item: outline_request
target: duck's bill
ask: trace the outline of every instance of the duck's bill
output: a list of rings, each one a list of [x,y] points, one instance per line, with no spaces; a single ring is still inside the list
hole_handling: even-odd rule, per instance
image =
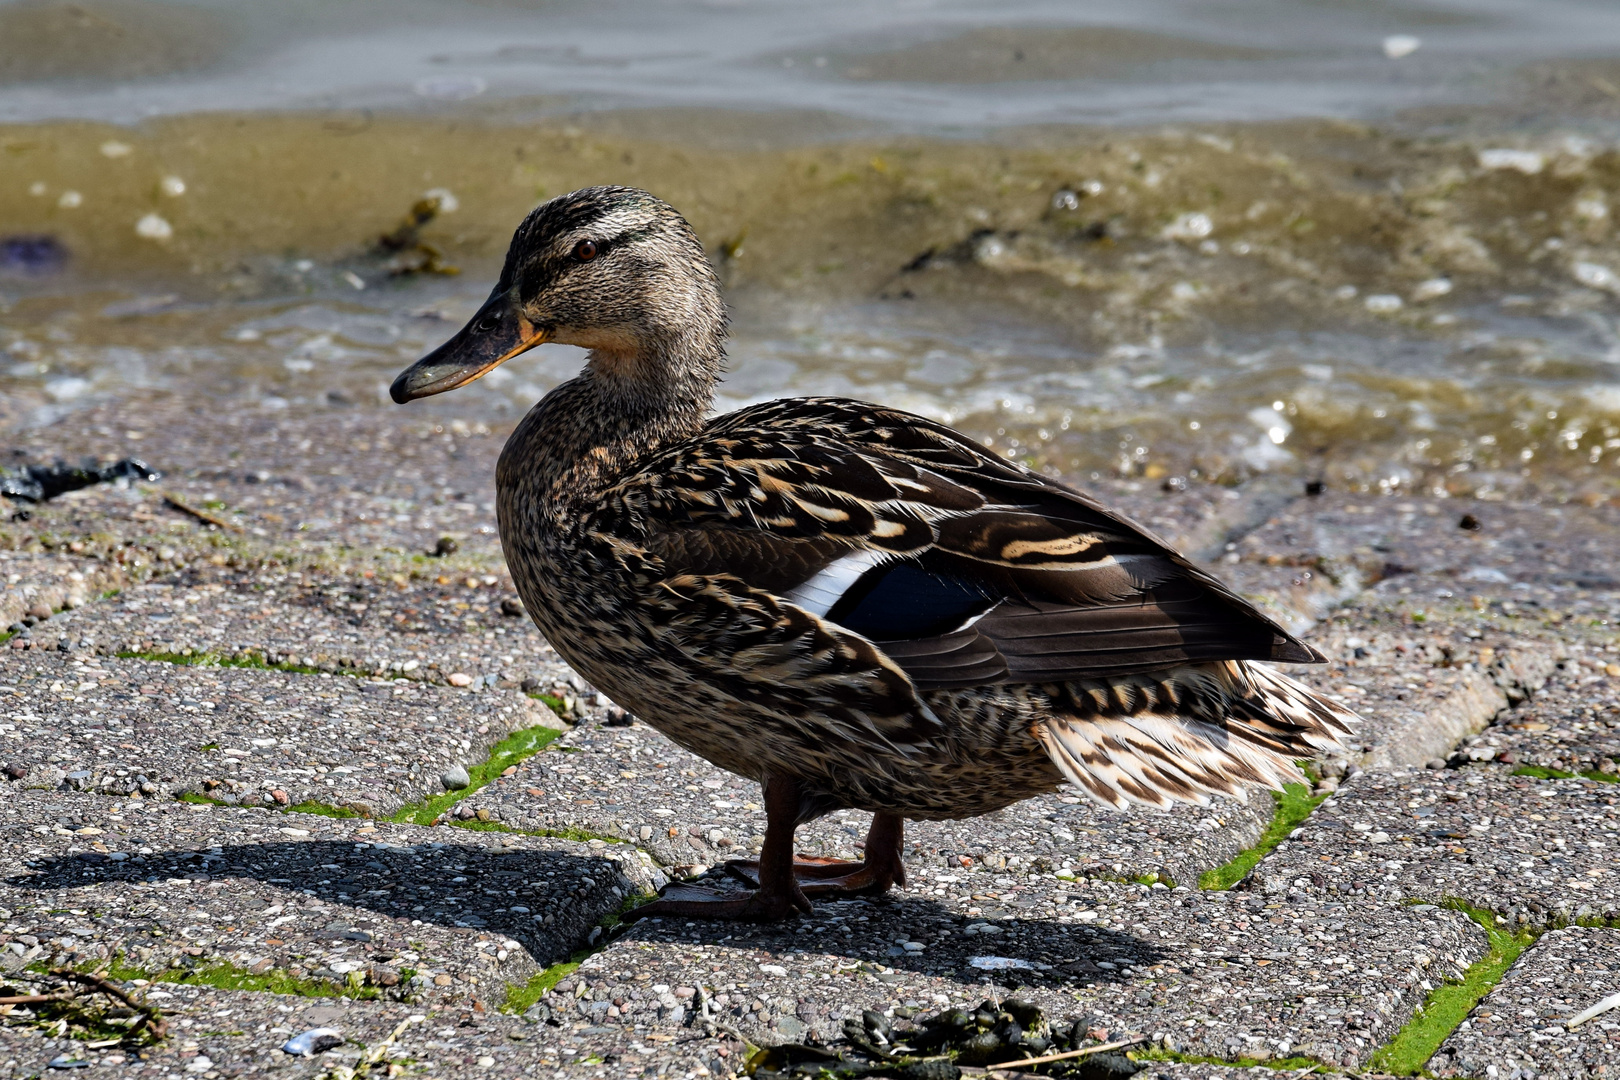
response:
[[[393,400],[400,403],[449,391],[472,382],[506,361],[546,341],[546,331],[533,326],[519,313],[506,293],[492,297],[454,337],[397,376],[389,389]]]

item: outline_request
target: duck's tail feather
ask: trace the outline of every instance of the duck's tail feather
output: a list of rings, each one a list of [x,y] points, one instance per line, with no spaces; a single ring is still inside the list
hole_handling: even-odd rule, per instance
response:
[[[1054,716],[1036,725],[1036,732],[1054,763],[1072,783],[1098,802],[1122,809],[1133,803],[1165,808],[1177,801],[1205,804],[1217,793],[1244,801],[1248,788],[1278,788],[1303,779],[1295,762],[1345,748],[1341,740],[1358,720],[1354,713],[1262,663],[1231,661],[1189,665],[1150,674],[1064,684],[1053,697]]]

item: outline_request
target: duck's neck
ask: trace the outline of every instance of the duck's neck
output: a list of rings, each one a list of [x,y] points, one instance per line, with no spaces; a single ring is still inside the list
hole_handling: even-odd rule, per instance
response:
[[[710,339],[682,338],[634,351],[593,350],[583,373],[549,392],[520,423],[504,448],[497,471],[497,487],[506,509],[528,516],[554,517],[590,500],[659,449],[699,431],[709,411],[723,360],[723,345],[717,334]]]

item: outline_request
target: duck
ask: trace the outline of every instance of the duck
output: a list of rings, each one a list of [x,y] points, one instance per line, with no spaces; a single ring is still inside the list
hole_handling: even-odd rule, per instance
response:
[[[513,429],[495,474],[500,541],[519,596],[551,646],[598,691],[696,756],[761,785],[766,824],[758,858],[725,865],[746,889],[674,881],[634,913],[772,922],[812,911],[810,899],[873,896],[905,885],[904,822],[977,817],[1069,785],[1109,808],[1168,807],[1300,782],[1299,761],[1341,751],[1356,715],[1270,665],[1323,663],[1323,656],[1144,527],[1077,487],[1009,461],[944,423],[876,403],[832,397],[783,398],[711,415],[725,363],[728,317],[716,271],[694,229],[674,207],[642,189],[597,185],[552,198],[519,223],[490,296],[458,333],[398,375],[390,395],[401,404],[456,389],[547,341],[586,349],[582,371],[545,394]],[[796,856],[796,827],[841,808],[872,813],[861,861]]]

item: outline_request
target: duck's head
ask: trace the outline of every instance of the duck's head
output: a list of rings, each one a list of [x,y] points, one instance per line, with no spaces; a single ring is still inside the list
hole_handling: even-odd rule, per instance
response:
[[[716,276],[691,226],[671,206],[643,190],[621,187],[589,187],[558,197],[533,210],[515,231],[498,284],[480,310],[450,340],[397,376],[390,393],[398,404],[451,390],[474,380],[536,345],[552,341],[591,349],[590,366],[600,374],[652,387],[695,374],[711,380],[718,369],[725,319]]]

